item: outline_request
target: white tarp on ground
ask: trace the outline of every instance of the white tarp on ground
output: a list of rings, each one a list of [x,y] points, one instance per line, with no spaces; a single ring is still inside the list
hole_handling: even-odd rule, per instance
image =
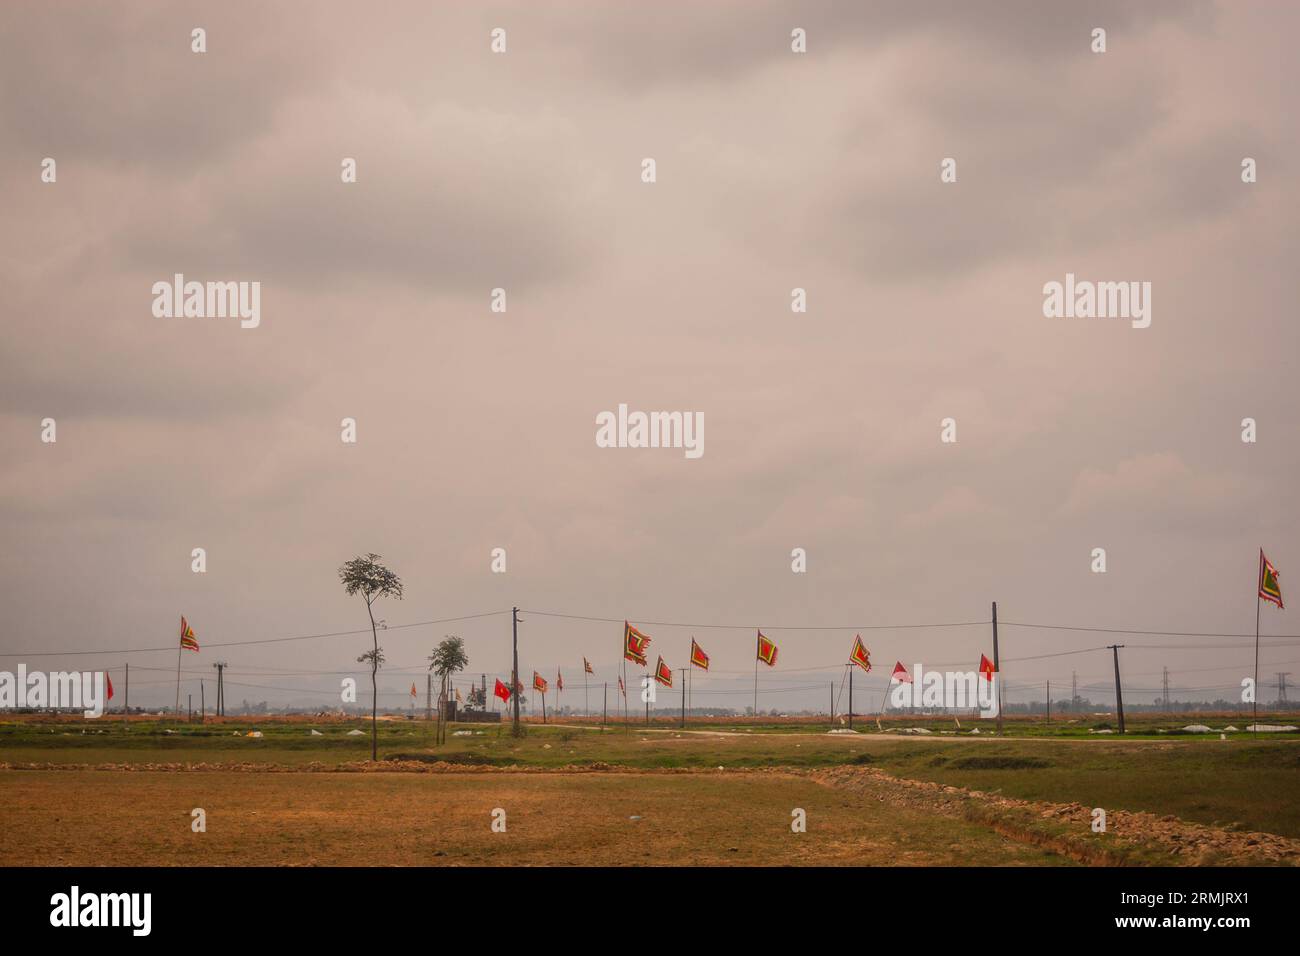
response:
[[[346,734],[349,736],[359,736],[364,735],[364,731],[357,729],[352,729]]]
[[[1295,731],[1300,728],[1294,725],[1283,725],[1253,724],[1246,727],[1246,732],[1288,732]]]
[[[1209,726],[1198,724],[1184,726],[1182,729],[1184,732],[1195,733],[1208,733],[1213,732]]]
[[[324,736],[321,732],[313,728],[309,731],[311,736]]]

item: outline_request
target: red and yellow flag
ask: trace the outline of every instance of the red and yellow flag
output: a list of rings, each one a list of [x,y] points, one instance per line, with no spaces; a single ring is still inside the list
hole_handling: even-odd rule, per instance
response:
[[[534,672],[534,676],[533,685],[534,689],[539,691],[544,694],[547,692],[548,686],[548,682],[535,671]]]
[[[504,702],[508,701],[510,697],[510,690],[498,677],[495,681],[494,695],[499,698]]]
[[[1278,571],[1266,558],[1261,548],[1260,552],[1259,597],[1277,605],[1280,609],[1284,609],[1280,588]]]
[[[862,641],[860,635],[856,635],[849,659],[849,663],[860,667],[868,673],[871,669],[871,664],[869,658],[869,652]]]
[[[563,691],[563,683],[562,674],[558,668],[557,671],[557,691]]]
[[[656,681],[668,687],[672,687],[672,671],[666,664],[661,656],[659,656],[655,676]]]
[[[417,697],[417,690],[416,685],[413,681],[410,691],[410,695],[413,699]]]
[[[768,638],[762,634],[760,629],[757,635],[757,658],[766,664],[770,667],[775,665],[778,651],[777,645]]]
[[[895,681],[902,683],[913,683],[913,677],[901,662],[897,662],[891,677],[891,684]]]
[[[646,651],[651,640],[649,636],[645,635],[625,621],[625,643],[624,658],[642,666],[647,666]]]
[[[709,657],[692,637],[691,646],[690,663],[694,666],[699,667],[707,671],[709,668]]]
[[[180,630],[180,646],[181,648],[198,652],[200,648],[193,629],[188,623],[185,617],[182,615]]]
[[[995,672],[994,664],[985,655],[981,654],[981,658],[979,670],[980,674],[987,680],[991,681]]]
[[[594,676],[594,670],[590,664],[584,656],[583,659],[583,664],[585,673]]]

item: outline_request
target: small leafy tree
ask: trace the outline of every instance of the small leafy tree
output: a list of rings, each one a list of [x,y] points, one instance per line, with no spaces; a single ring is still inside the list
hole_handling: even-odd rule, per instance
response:
[[[437,646],[429,657],[429,670],[440,676],[440,697],[439,732],[441,737],[443,732],[442,719],[443,708],[440,703],[446,700],[448,695],[448,682],[452,675],[465,669],[469,662],[462,638],[454,635],[448,635]]]
[[[377,623],[373,614],[373,604],[380,597],[388,596],[401,601],[403,590],[401,579],[396,573],[379,563],[380,555],[369,553],[350,560],[339,568],[339,576],[349,596],[361,594],[365,601],[372,629],[372,649],[359,657],[357,662],[370,664],[372,680],[372,760],[377,760],[377,671],[384,662],[384,655],[377,642]]]

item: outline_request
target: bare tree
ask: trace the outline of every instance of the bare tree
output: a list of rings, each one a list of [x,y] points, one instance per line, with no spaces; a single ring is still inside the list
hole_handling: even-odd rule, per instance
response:
[[[349,596],[360,593],[365,600],[372,629],[373,648],[358,658],[358,662],[371,664],[372,682],[372,760],[377,760],[377,671],[384,662],[383,653],[377,642],[377,626],[373,613],[373,604],[380,597],[386,596],[401,600],[403,591],[402,582],[396,573],[379,563],[380,555],[371,553],[356,557],[339,568],[339,576]]]

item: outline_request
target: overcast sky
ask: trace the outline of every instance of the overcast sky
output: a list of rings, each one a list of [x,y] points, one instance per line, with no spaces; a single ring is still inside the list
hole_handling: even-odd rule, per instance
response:
[[[378,609],[392,626],[519,607],[613,620],[609,623],[523,614],[520,664],[579,687],[582,655],[612,681],[625,617],[643,625],[672,668],[684,666],[692,633],[713,657],[715,676],[695,683],[695,704],[744,707],[758,625],[782,648],[761,707],[822,707],[859,626],[987,621],[992,600],[1006,622],[1253,634],[1258,547],[1280,568],[1283,594],[1300,602],[1295,280],[1297,251],[1296,9],[1270,3],[219,4],[146,3],[82,6],[17,2],[0,7],[0,281],[0,537],[2,667],[135,668],[133,703],[171,701],[175,651],[122,655],[124,648],[174,647],[183,613],[206,648],[184,662],[195,678],[221,657],[244,684],[327,689],[368,645],[369,634],[213,650],[211,644],[361,629],[366,610],[338,584],[339,564],[374,550],[405,579],[406,599]],[[1134,700],[1154,698],[1163,665],[1191,697],[1226,696],[1253,667],[1253,639],[1114,635],[1006,626],[1000,633],[1012,700],[1067,688],[1073,671],[1094,699],[1110,699],[1110,652],[1016,660],[1119,642]],[[387,631],[388,691],[401,692],[444,633],[466,637],[473,674],[509,671],[509,614]],[[189,279],[261,282],[261,327],[243,330],[237,319],[155,318],[151,286],[178,273]],[[595,416],[618,407],[703,413],[706,451],[597,448]],[[992,640],[986,627],[862,631],[881,677],[896,660],[973,667]],[[1152,321],[1043,317],[1043,284],[1079,279],[1152,282]],[[1260,677],[1300,666],[1300,639],[1265,643]],[[1264,606],[1264,635],[1300,634],[1288,611]],[[240,686],[229,699],[312,699]],[[792,288],[807,289],[808,313],[791,313]],[[341,183],[342,158],[357,159],[358,182]],[[1241,182],[1242,158],[1258,161],[1258,183]],[[490,52],[492,28],[507,30],[507,53]],[[357,419],[357,443],[340,441],[342,418]],[[944,157],[957,160],[957,183],[939,182]],[[494,287],[507,289],[507,313],[489,310]],[[1107,53],[1091,52],[1093,27],[1107,29]],[[1258,442],[1241,442],[1244,417],[1258,420]],[[791,572],[794,547],[807,549],[807,574]],[[807,54],[790,52],[795,27],[807,30]],[[190,52],[193,28],[206,29],[207,53]],[[945,417],[957,420],[957,443],[939,441]],[[207,549],[207,573],[190,571],[195,547]],[[657,183],[641,182],[643,158],[656,159]],[[45,417],[57,420],[57,443],[40,441]],[[57,182],[41,182],[43,158],[57,160]],[[490,571],[496,547],[507,549],[507,573]]]

